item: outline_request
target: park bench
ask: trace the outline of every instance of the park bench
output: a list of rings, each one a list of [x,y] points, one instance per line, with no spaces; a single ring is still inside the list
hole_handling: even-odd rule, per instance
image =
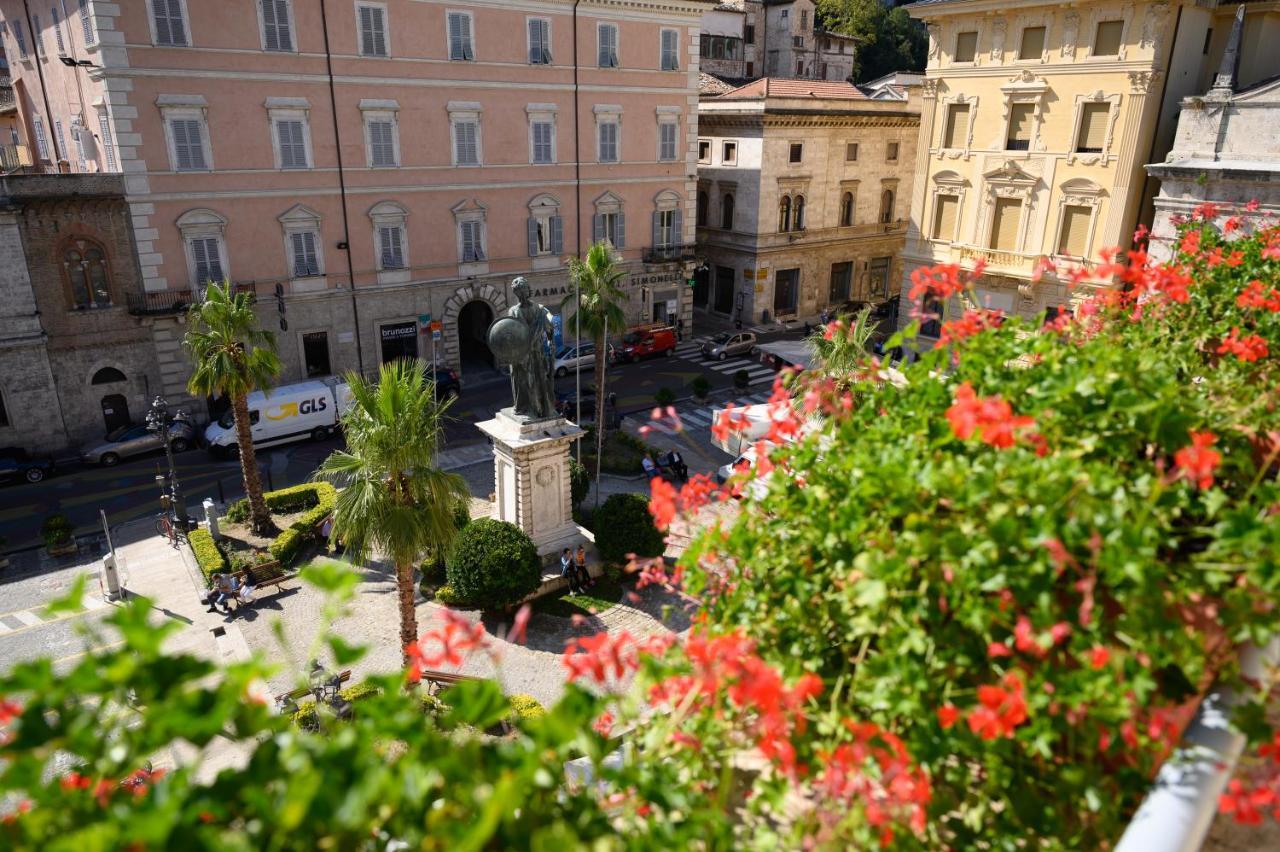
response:
[[[275,698],[278,704],[291,700],[295,700],[313,694],[313,688],[309,686],[296,689],[289,692],[276,695]],[[349,681],[352,675],[352,670],[345,670],[337,676],[338,683],[345,683]]]
[[[293,579],[292,575],[284,573],[274,577],[264,577],[263,575],[268,571],[279,567],[279,561],[261,564],[237,573],[234,576],[242,588],[246,582],[253,588],[255,602],[260,594],[269,589],[279,591],[284,582]],[[241,604],[238,596],[233,599],[238,610]]]
[[[427,694],[436,695],[444,688],[466,681],[478,680],[478,678],[461,674],[423,669],[421,673],[421,682],[427,684]]]

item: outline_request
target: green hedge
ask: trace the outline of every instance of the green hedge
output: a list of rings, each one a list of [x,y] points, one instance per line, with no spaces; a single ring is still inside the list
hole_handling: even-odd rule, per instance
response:
[[[665,549],[664,536],[654,525],[648,506],[648,502],[644,495],[633,493],[611,495],[595,514],[593,520],[597,547],[605,563],[617,563],[625,561],[629,553],[644,557],[661,556]]]
[[[229,563],[222,551],[216,544],[208,530],[201,528],[190,531],[188,535],[188,540],[199,567],[205,579],[207,584],[211,585],[212,574],[229,571]]]
[[[308,509],[299,519],[274,540],[269,549],[273,557],[283,565],[290,565],[301,550],[317,539],[316,527],[333,511],[336,504],[336,490],[330,483],[313,483],[264,494],[264,498],[270,510],[276,513],[285,513]]]
[[[488,608],[500,608],[516,603],[537,589],[541,585],[542,566],[535,547],[528,535],[511,523],[486,518],[471,522],[456,537],[446,562],[446,572],[450,593],[473,605]]]

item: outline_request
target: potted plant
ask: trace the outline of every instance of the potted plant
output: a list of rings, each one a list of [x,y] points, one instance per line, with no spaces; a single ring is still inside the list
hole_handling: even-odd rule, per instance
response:
[[[75,553],[77,548],[73,537],[74,527],[70,520],[65,514],[57,513],[47,517],[41,527],[41,537],[45,543],[47,552],[52,556],[60,556]]]

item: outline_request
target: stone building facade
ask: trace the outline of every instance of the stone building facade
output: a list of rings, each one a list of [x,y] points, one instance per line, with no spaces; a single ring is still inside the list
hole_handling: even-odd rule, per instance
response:
[[[764,77],[842,81],[851,77],[856,57],[856,40],[849,36],[818,28],[816,4],[811,0],[724,0],[702,15],[702,70],[721,79],[740,83]]]
[[[115,427],[141,421],[162,384],[150,323],[129,314],[128,295],[142,291],[133,237],[133,226],[120,175],[7,176],[0,181],[0,445],[58,454],[98,439]]]
[[[697,202],[699,255],[706,260],[695,280],[694,306],[751,325],[783,318],[810,318],[851,301],[884,301],[890,297],[902,272],[900,256],[909,212],[908,197],[919,122],[918,97],[906,102],[871,101],[851,84],[764,79],[717,97],[704,97],[700,104],[700,161]]]
[[[1111,282],[1087,279],[1084,287],[1067,286],[1073,271],[1092,268],[1106,247],[1128,248],[1137,224],[1151,222],[1151,204],[1160,182],[1144,173],[1144,164],[1161,160],[1172,145],[1181,101],[1204,88],[1220,58],[1237,4],[1186,0],[1029,0],[1015,6],[969,0],[922,0],[907,8],[927,24],[930,38],[910,226],[907,240],[900,315],[904,320],[922,307],[906,302],[910,273],[919,266],[951,262],[969,268],[982,261],[987,272],[977,284],[976,301],[988,307],[1029,317],[1068,305]],[[1247,3],[1250,38],[1257,47],[1247,65],[1252,76],[1280,69],[1274,50],[1267,58],[1264,37],[1275,30],[1276,3]],[[925,308],[943,320],[965,308],[959,299]],[[938,334],[938,321],[923,328],[925,338]]]
[[[164,392],[181,397],[187,372],[174,319],[209,280],[225,278],[258,295],[264,321],[276,325],[274,292],[282,288],[288,326],[278,336],[284,382],[357,368],[369,374],[385,359],[407,355],[431,358],[431,323],[441,323],[436,360],[462,371],[464,384],[494,371],[482,334],[490,319],[507,306],[509,280],[521,274],[545,294],[568,286],[566,259],[607,238],[626,264],[629,319],[692,319],[687,288],[678,286],[692,264],[700,16],[711,4],[702,0],[525,0],[461,5],[439,0],[275,0],[85,2],[69,17],[28,24],[22,0],[0,0],[20,114],[45,168],[60,160],[72,173],[122,172],[142,278],[132,311],[156,322]]]

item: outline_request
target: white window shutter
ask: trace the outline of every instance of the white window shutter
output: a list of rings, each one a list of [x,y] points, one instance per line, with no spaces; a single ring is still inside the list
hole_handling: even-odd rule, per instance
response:
[[[620,250],[625,248],[625,214],[620,211],[615,216],[615,232],[613,242],[615,248]]]
[[[605,240],[604,216],[598,213],[593,215],[593,243],[598,243]]]
[[[652,215],[652,238],[651,245],[656,248],[664,245],[662,222],[663,215],[661,211],[654,211]]]
[[[677,210],[673,212],[670,242],[671,246],[680,246],[683,241],[683,220],[682,211]]]
[[[467,15],[461,15],[461,29],[463,36],[462,42],[463,50],[463,57],[466,61],[474,59],[474,55],[471,28],[471,18]]]
[[[528,256],[535,257],[539,255],[539,242],[538,238],[539,224],[537,217],[530,216],[527,220],[527,240]]]

